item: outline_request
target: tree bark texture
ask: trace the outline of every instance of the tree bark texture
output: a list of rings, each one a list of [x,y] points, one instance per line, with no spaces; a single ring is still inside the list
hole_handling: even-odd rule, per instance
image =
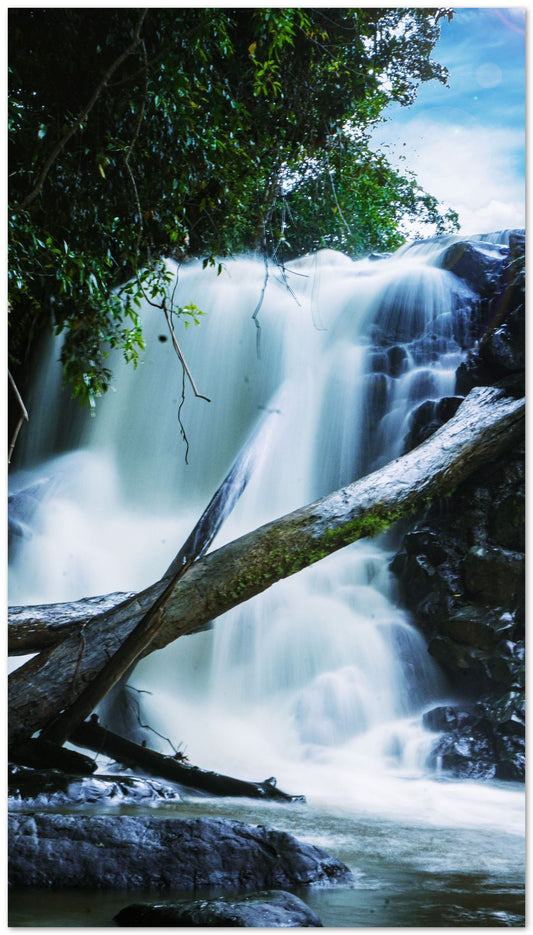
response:
[[[494,388],[475,388],[459,408],[455,416],[421,446],[370,475],[303,508],[267,524],[192,563],[170,594],[159,613],[163,615],[163,625],[148,651],[157,650],[182,635],[192,632],[221,614],[267,589],[275,582],[293,574],[358,539],[378,534],[403,516],[424,510],[431,500],[451,492],[476,469],[499,456],[523,434],[525,401],[509,398]],[[39,654],[9,676],[9,743],[21,742],[43,728],[78,697],[102,669],[168,584],[165,578],[127,602],[80,625],[61,644]]]

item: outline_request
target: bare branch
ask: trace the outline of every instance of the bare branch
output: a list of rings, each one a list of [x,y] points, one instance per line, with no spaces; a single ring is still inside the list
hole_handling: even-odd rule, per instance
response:
[[[29,416],[21,396],[10,371],[8,369],[8,377],[10,385],[14,393],[20,409],[20,417],[11,439],[8,454],[8,464],[11,464],[11,459],[20,430],[24,422],[29,420]]]
[[[169,314],[165,297],[161,306],[164,312],[170,332],[173,345],[176,352],[193,390],[194,394],[197,398],[202,398],[208,402],[212,401],[208,397],[200,393],[197,388],[189,368],[184,357],[176,337],[170,313]]]
[[[258,316],[263,303],[265,293],[269,277],[268,256],[267,258],[266,251],[263,255],[265,270],[265,275],[262,289],[258,303],[251,317],[257,329],[256,340],[256,351],[258,359],[260,359],[260,346],[261,326],[258,320]]]

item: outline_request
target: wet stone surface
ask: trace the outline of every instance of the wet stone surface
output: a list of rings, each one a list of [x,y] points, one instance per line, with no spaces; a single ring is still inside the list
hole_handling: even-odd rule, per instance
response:
[[[133,904],[121,910],[115,917],[115,921],[118,926],[152,927],[159,926],[260,927],[264,928],[281,927],[323,927],[320,919],[302,900],[290,893],[283,891],[264,891],[232,899],[224,898],[209,900],[204,899],[170,904]]]
[[[442,666],[454,693],[464,702],[456,708],[438,708],[426,715],[426,727],[440,734],[433,751],[433,764],[456,777],[524,780],[525,714],[525,447],[519,444],[504,456],[477,471],[449,497],[435,502],[407,532],[391,566],[399,581],[405,605],[428,640],[428,650]],[[523,395],[525,380],[524,234],[518,231],[511,234],[508,249],[487,244],[453,244],[440,262],[478,294],[479,306],[473,320],[481,339],[457,371],[456,396],[447,400],[422,402],[412,415],[404,445],[407,451],[418,444],[439,427],[436,416],[440,405],[443,422],[457,400],[475,386],[504,386],[510,395]]]
[[[95,805],[112,805],[118,808],[133,805],[156,805],[161,802],[179,802],[180,794],[176,787],[147,778],[124,775],[111,775],[101,774],[82,777],[61,772],[57,770],[35,770],[13,765],[9,770],[8,779],[9,805],[10,810],[40,808],[56,809],[61,808],[74,808]]]
[[[225,891],[240,890],[280,889],[352,881],[352,874],[345,865],[319,848],[299,841],[290,834],[265,827],[249,825],[239,821],[212,818],[176,819],[139,817],[130,815],[106,816],[14,813],[9,816],[9,882],[11,886],[56,887],[89,887],[134,890],[193,890],[200,887],[218,887]]]

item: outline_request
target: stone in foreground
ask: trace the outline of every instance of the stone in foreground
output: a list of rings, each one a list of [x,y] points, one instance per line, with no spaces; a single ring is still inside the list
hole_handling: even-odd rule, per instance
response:
[[[319,848],[299,841],[290,834],[261,826],[252,826],[238,821],[210,818],[180,819],[122,816],[111,817],[47,814],[12,814],[9,818],[9,882],[11,886],[56,887],[90,887],[111,889],[186,890],[212,886],[227,890],[291,889],[295,886],[349,882],[354,878],[346,866]]]
[[[318,917],[301,899],[290,893],[283,891],[263,891],[232,899],[223,897],[211,900],[204,899],[174,904],[134,904],[123,909],[115,916],[115,921],[118,926],[136,927],[161,927],[165,926],[194,927],[322,927],[322,923]]]

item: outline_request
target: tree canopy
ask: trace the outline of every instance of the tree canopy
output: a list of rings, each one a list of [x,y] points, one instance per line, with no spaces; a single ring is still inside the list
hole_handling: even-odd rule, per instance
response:
[[[12,8],[9,12],[9,243],[10,365],[23,371],[37,336],[44,328],[63,334],[62,359],[65,377],[75,395],[92,404],[111,380],[105,358],[117,346],[133,364],[144,346],[139,310],[142,294],[154,298],[164,285],[163,256],[181,261],[193,256],[215,265],[225,255],[257,250],[278,261],[325,245],[356,254],[394,248],[403,241],[398,226],[405,216],[435,223],[438,233],[455,227],[457,218],[419,188],[413,176],[400,173],[370,149],[369,132],[390,102],[410,105],[421,82],[447,79],[446,70],[431,58],[446,10],[434,8],[73,8]],[[173,311],[195,316],[194,308]]]

